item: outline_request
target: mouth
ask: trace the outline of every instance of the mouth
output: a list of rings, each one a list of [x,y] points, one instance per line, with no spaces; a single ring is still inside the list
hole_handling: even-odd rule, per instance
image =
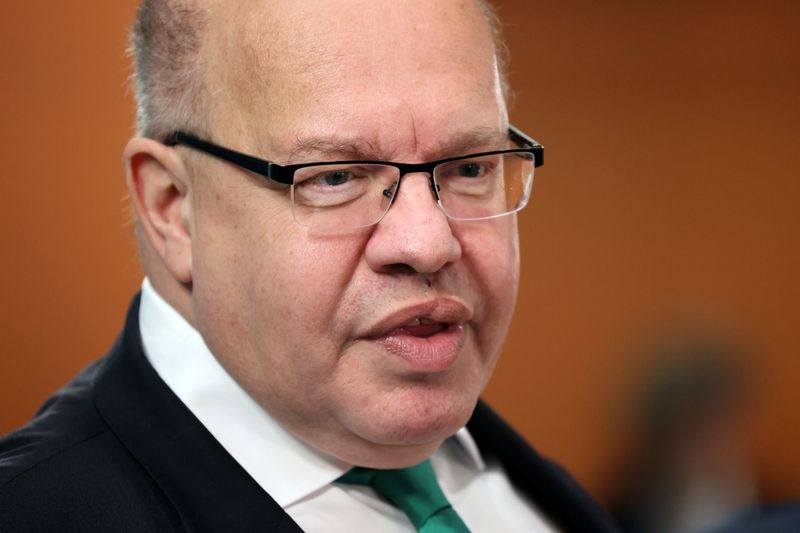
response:
[[[407,307],[390,314],[370,329],[362,338],[368,342],[372,342],[385,351],[399,357],[404,367],[411,371],[427,373],[445,371],[456,363],[466,339],[466,324],[471,317],[471,312],[463,303],[445,297],[425,303]]]
[[[426,318],[416,318],[401,327],[396,331],[420,338],[427,338],[447,330],[452,324],[434,321]]]

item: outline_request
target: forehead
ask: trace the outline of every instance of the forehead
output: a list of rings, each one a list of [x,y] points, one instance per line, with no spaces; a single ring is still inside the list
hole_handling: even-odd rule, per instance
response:
[[[495,126],[487,123],[504,113],[490,28],[475,0],[318,0],[263,1],[244,0],[212,17],[209,81],[218,87],[218,115],[210,120],[218,132],[221,127],[237,134],[251,134],[253,143],[264,143],[264,137],[272,137],[271,144],[288,141],[286,133],[296,136],[323,132],[335,135],[354,130],[379,146],[386,135],[395,147],[398,142],[397,130],[407,133],[417,141],[435,130],[442,136],[441,125],[477,112],[474,123],[463,126],[470,129]]]

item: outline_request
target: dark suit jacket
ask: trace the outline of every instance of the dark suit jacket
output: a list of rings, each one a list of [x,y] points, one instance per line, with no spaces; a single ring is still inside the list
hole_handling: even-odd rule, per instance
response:
[[[144,357],[139,331],[137,295],[130,308],[124,330],[106,357],[90,366],[45,403],[34,419],[24,428],[0,440],[0,532],[67,531],[162,532],[177,531],[242,532],[249,531],[290,532],[301,531],[291,518],[263,491],[168,388]],[[560,469],[538,455],[488,407],[479,403],[468,427],[483,453],[493,454],[501,460],[514,484],[527,494],[550,519],[566,531],[585,532],[614,531],[602,510]]]

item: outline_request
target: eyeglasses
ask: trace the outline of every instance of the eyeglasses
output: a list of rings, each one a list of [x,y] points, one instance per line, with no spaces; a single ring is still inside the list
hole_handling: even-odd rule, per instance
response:
[[[511,125],[508,131],[509,140],[519,148],[478,153],[416,164],[375,161],[337,161],[281,165],[223,147],[181,131],[172,132],[162,141],[166,146],[184,145],[201,151],[267,178],[274,182],[290,186],[293,216],[300,225],[326,231],[339,232],[377,224],[387,212],[398,193],[402,177],[410,173],[423,173],[428,175],[435,201],[447,217],[457,220],[480,220],[496,218],[516,212],[528,205],[535,169],[543,164],[543,146]]]

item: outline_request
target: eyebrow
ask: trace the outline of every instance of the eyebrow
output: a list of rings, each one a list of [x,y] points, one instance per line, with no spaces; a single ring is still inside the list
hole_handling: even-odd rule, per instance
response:
[[[316,137],[302,138],[298,137],[289,155],[289,161],[293,163],[299,156],[308,155],[337,156],[352,159],[359,159],[366,155],[377,153],[377,147],[371,142],[363,138],[341,139],[334,137]]]
[[[443,157],[450,157],[464,155],[477,150],[494,149],[501,149],[506,148],[509,140],[509,134],[508,129],[502,130],[491,127],[479,127],[449,140],[441,144],[435,152]]]
[[[333,137],[312,137],[304,138],[298,137],[289,155],[289,161],[293,162],[303,156],[326,156],[347,159],[380,160],[384,159],[378,146],[374,142],[362,137],[355,137],[350,139]],[[505,148],[509,138],[508,131],[490,127],[479,127],[456,136],[437,145],[431,152],[435,156],[430,159],[437,159],[465,155],[476,150]]]

